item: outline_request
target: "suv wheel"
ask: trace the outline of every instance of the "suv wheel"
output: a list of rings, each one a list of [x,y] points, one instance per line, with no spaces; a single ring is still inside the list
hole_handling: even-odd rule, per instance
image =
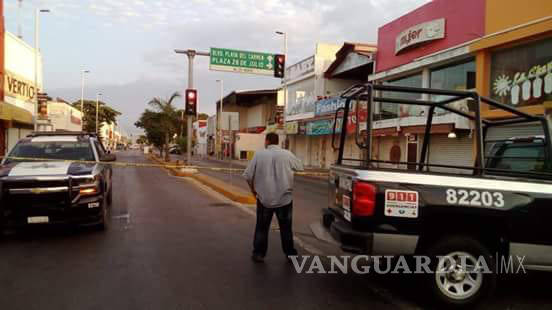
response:
[[[109,217],[110,211],[109,213],[108,202],[108,198],[105,194],[102,203],[102,217],[101,221],[98,225],[98,229],[101,230],[105,230],[108,228],[110,219]]]
[[[112,206],[113,198],[113,194],[112,196],[113,191],[113,187],[112,185],[108,194],[107,201],[107,202],[109,206]]]
[[[438,301],[448,306],[462,307],[475,304],[483,298],[488,296],[493,292],[496,285],[496,277],[494,260],[488,249],[478,241],[468,237],[458,236],[444,238],[430,247],[428,253],[432,259],[431,271],[434,272],[428,276],[429,284]]]

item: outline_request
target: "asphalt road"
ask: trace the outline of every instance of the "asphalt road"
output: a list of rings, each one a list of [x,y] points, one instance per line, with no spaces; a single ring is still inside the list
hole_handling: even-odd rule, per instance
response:
[[[294,178],[295,184],[293,197],[294,201],[294,232],[307,237],[312,235],[309,226],[312,223],[320,220],[321,211],[328,203],[328,192],[327,179],[320,177],[315,177],[297,176]],[[238,172],[231,173],[209,170],[201,170],[201,173],[218,178],[225,181],[229,184],[235,186],[249,192],[249,188],[244,177]],[[197,160],[193,163],[206,167],[231,167],[229,164],[207,159]],[[232,168],[243,168],[233,164]]]
[[[552,299],[549,294],[549,284],[552,274],[540,272],[532,272],[510,276],[502,275],[497,285],[496,294],[491,298],[480,305],[478,309],[552,309]],[[310,231],[309,224],[320,220],[320,210],[327,205],[328,194],[327,189],[327,181],[322,178],[305,177],[299,176],[295,178],[294,199],[294,232],[307,243],[311,244],[324,252],[332,248],[315,239]],[[389,298],[403,305],[426,308],[432,307],[423,277],[416,275],[388,274],[384,275],[370,275],[370,285],[374,290],[385,291]],[[238,172],[231,176],[227,173],[215,171],[202,170],[202,173],[224,180],[230,184],[248,190],[245,180]],[[215,167],[230,167],[226,164],[222,164],[218,161],[204,159],[195,163],[199,165]],[[233,168],[238,168],[235,164]]]
[[[157,168],[116,168],[114,172],[114,197],[112,225],[106,232],[60,227],[34,228],[6,236],[0,243],[0,309],[56,309],[319,309],[323,308],[346,309],[391,309],[395,307],[370,289],[370,279],[359,275],[327,274],[297,274],[281,253],[279,238],[274,231],[271,235],[269,253],[265,264],[255,264],[249,260],[254,226],[254,217],[233,206],[227,205],[185,180],[168,176],[166,172]],[[143,162],[143,156],[137,152],[118,153],[119,161]]]

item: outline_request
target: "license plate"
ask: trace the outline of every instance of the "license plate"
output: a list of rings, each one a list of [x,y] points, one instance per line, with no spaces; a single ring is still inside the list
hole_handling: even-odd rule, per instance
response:
[[[49,223],[49,218],[46,216],[38,216],[36,217],[28,217],[27,220],[28,224]]]

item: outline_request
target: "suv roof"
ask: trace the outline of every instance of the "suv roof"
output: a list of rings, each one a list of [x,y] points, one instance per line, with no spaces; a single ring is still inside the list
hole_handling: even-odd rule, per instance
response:
[[[58,136],[84,136],[95,137],[99,136],[95,133],[78,131],[52,131],[48,132],[34,132],[26,136],[30,138],[35,137]]]

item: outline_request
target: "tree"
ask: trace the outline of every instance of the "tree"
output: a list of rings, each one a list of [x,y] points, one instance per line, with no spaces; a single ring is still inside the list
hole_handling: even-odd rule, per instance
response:
[[[83,123],[83,131],[88,132],[96,132],[96,100],[84,100],[83,103],[84,109],[82,121]],[[112,124],[118,124],[116,119],[121,113],[112,108],[108,106],[105,102],[99,101],[98,117],[99,123],[98,131],[100,131],[103,123]],[[73,102],[71,105],[80,111],[81,109],[81,100]],[[99,132],[96,133],[99,135]]]
[[[154,98],[148,103],[154,110],[146,109],[143,113],[140,118],[135,124],[138,128],[143,128],[149,141],[161,151],[161,156],[165,155],[165,160],[169,161],[169,147],[172,137],[177,136],[179,133],[181,120],[180,119],[180,114],[173,104],[174,100],[180,97],[179,93],[175,91],[168,100],[158,98]]]

